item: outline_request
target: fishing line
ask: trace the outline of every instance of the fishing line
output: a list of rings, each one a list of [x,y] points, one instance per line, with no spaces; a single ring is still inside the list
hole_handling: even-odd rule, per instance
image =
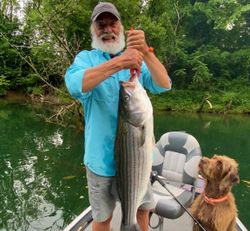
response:
[[[175,196],[167,187],[167,186],[163,180],[159,178],[158,173],[156,171],[152,171],[151,174],[151,178],[152,182],[158,181],[171,195],[176,201],[189,215],[193,220],[203,231],[207,231],[197,219],[189,212],[186,208]]]

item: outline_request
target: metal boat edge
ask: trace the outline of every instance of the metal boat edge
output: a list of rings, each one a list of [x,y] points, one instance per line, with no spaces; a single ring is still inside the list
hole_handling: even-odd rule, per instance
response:
[[[243,224],[237,216],[236,222],[237,228],[237,230],[242,231],[249,231],[247,229]]]
[[[91,206],[89,206],[79,215],[67,226],[65,227],[63,231],[70,231],[79,230],[81,227],[81,230],[83,230],[91,223],[93,219],[92,218]]]
[[[91,223],[93,219],[92,218],[91,206],[90,206],[87,208],[78,216],[66,227],[65,228],[63,231],[74,231],[83,230],[88,227]],[[248,230],[240,220],[237,216],[236,223],[237,227],[237,231],[248,231]]]

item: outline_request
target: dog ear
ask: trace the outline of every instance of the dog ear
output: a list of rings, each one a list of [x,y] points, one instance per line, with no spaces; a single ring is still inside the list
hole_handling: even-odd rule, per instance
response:
[[[220,183],[219,187],[221,191],[224,190],[228,189],[234,185],[234,184],[238,184],[240,181],[237,169],[233,168],[230,168],[230,170],[228,172],[223,178]]]
[[[241,182],[240,181],[239,175],[237,170],[235,170],[235,171],[230,173],[230,179],[233,184],[237,184]]]

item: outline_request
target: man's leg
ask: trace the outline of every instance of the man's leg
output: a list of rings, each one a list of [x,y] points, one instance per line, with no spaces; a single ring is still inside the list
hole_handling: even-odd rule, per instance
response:
[[[140,227],[142,231],[148,231],[149,221],[149,216],[150,210],[154,209],[155,205],[154,199],[153,197],[153,193],[150,181],[148,184],[148,188],[143,198],[142,203],[138,210],[137,211],[137,220]]]
[[[149,219],[149,210],[139,209],[137,211],[137,220],[139,225],[141,229],[141,231],[148,231]]]
[[[87,173],[89,200],[92,210],[92,218],[93,216],[92,229],[94,231],[110,231],[110,224],[112,216],[113,211],[115,207],[116,200],[114,196],[111,191],[113,183],[113,177],[106,177],[97,175],[89,170],[90,169],[86,168],[87,172]]]
[[[97,222],[93,220],[92,225],[92,231],[110,231],[110,224],[112,217],[108,218],[106,221],[102,222]]]

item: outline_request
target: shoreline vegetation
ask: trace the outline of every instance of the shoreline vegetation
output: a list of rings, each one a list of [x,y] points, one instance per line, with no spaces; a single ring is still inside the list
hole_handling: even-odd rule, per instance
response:
[[[177,90],[173,89],[169,92],[158,95],[151,95],[151,100],[155,110],[158,111],[183,112],[201,113],[220,114],[250,114],[250,86],[248,92],[248,94],[246,90],[232,91],[234,90],[224,92],[222,91],[215,91],[211,92],[205,91],[181,90]]]
[[[149,94],[154,110],[154,114],[171,113],[176,113],[209,114],[214,114],[223,116],[226,115],[243,115],[250,116],[250,86],[243,86],[238,88],[238,90],[216,91],[207,91],[172,89],[171,91],[155,95]],[[33,94],[16,91],[7,91],[5,95],[0,97],[0,100],[9,103],[27,104],[33,106],[46,106],[48,110],[45,111],[43,115],[38,115],[47,123],[56,124],[64,127],[73,126],[80,132],[84,130],[84,113],[80,104],[78,101],[72,99],[69,94],[63,94],[56,92],[51,92],[48,94]],[[63,89],[61,90],[67,92]]]
[[[237,90],[230,90],[226,91],[218,90],[208,91],[173,89],[167,92],[159,94],[149,94],[155,112],[175,112],[180,113],[184,112],[193,113],[225,114],[250,114],[250,86],[243,86]],[[41,94],[35,94],[25,93],[18,91],[8,91],[5,96],[1,96],[0,99],[10,102],[17,103],[39,104],[50,105],[54,112],[58,108],[68,108],[70,112],[74,107],[79,108],[79,103],[71,98],[70,95],[63,95],[56,93],[50,93],[45,95]],[[81,116],[82,113],[77,113]]]
[[[227,114],[250,114],[250,5],[245,1],[226,1],[222,0],[210,1],[193,1],[159,0],[141,1],[109,0],[116,5],[121,15],[124,28],[128,30],[132,27],[144,29],[148,46],[153,47],[156,55],[167,69],[173,83],[172,91],[157,95],[150,95],[155,111],[182,113],[185,112]],[[53,113],[46,121],[65,124],[66,118],[72,120],[72,115],[83,117],[83,113],[79,103],[71,99],[64,85],[63,77],[67,68],[73,61],[76,54],[83,50],[90,50],[92,38],[89,32],[91,12],[98,1],[87,1],[83,4],[74,4],[70,1],[28,1],[22,4],[18,1],[11,1],[4,0],[0,4],[0,63],[0,98],[11,99],[11,94],[18,93],[27,96],[27,102],[36,104],[41,103],[47,104]]]

